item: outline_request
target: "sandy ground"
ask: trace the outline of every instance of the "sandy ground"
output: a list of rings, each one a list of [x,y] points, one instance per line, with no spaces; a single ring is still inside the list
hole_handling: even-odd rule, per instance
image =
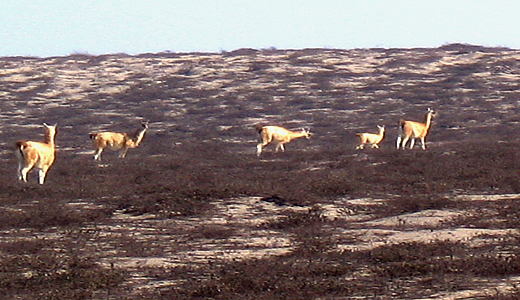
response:
[[[256,141],[250,127],[258,122],[278,124],[291,128],[310,127],[315,136],[310,143],[295,142],[288,147],[288,153],[313,155],[340,143],[350,159],[365,162],[370,166],[388,162],[374,161],[371,152],[354,151],[357,142],[353,133],[376,130],[375,125],[387,125],[387,137],[381,151],[393,148],[397,121],[404,116],[420,120],[427,107],[433,107],[439,112],[433,132],[428,136],[428,147],[440,153],[439,157],[456,155],[467,141],[516,141],[516,127],[519,123],[518,82],[520,78],[519,50],[455,49],[444,47],[436,49],[384,49],[256,51],[252,53],[163,54],[138,56],[114,55],[99,57],[84,55],[49,58],[1,58],[0,79],[1,161],[5,166],[3,176],[4,190],[13,187],[12,143],[21,137],[39,140],[41,122],[59,123],[59,154],[91,159],[92,147],[87,137],[89,132],[103,130],[132,131],[141,117],[150,120],[150,131],[142,147],[130,150],[128,154],[156,159],[166,156],[187,145],[200,145],[198,151],[208,151],[208,145],[216,145],[239,156],[254,156]],[[75,247],[93,256],[102,266],[127,270],[131,274],[124,284],[136,298],[143,290],[174,286],[179,283],[166,280],[155,280],[146,275],[148,270],[284,255],[294,250],[294,238],[290,231],[268,229],[263,225],[282,218],[293,212],[307,212],[310,207],[290,205],[279,206],[256,197],[213,199],[211,213],[187,218],[170,211],[170,219],[151,213],[134,215],[121,208],[102,223],[88,224],[76,232],[59,226],[42,230],[21,227],[2,230],[0,234],[6,243],[39,238],[56,243],[57,248]],[[334,239],[341,241],[334,251],[363,251],[386,245],[410,242],[457,241],[472,247],[492,245],[500,238],[518,234],[517,228],[493,229],[446,225],[452,220],[467,215],[470,210],[434,209],[383,217],[370,214],[370,208],[388,201],[391,197],[366,197],[328,199],[317,205],[323,217],[332,222],[326,229]],[[519,283],[519,276],[498,279],[475,280],[471,290],[433,294],[429,299],[469,299],[511,289]],[[487,187],[478,193],[455,192],[449,196],[461,202],[516,200],[520,194],[488,193]],[[94,199],[79,196],[66,201],[66,207],[79,211],[106,209]],[[19,213],[38,203],[37,199],[12,203],[6,198],[0,208],[3,213]],[[319,170],[336,163],[332,157],[303,164],[302,171]],[[114,168],[114,154],[104,153],[107,160],[95,167],[98,173]],[[260,162],[266,164],[293,158],[289,156],[273,156],[269,148]],[[54,174],[54,184],[75,173],[62,166]],[[82,189],[96,180],[85,176],[85,182],[73,188]],[[451,150],[438,150],[449,146]]]

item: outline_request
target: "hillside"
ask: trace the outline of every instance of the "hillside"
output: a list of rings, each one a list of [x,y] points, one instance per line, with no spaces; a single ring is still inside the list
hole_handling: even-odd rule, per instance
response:
[[[515,205],[520,196],[520,141],[516,132],[520,124],[520,50],[452,44],[436,48],[398,49],[368,49],[240,50],[217,53],[158,53],[133,56],[122,54],[96,56],[80,54],[50,58],[0,57],[0,171],[0,291],[10,299],[436,299],[517,299],[520,270],[520,216]],[[20,139],[42,140],[42,123],[58,123],[57,158],[44,186],[38,186],[36,172],[31,173],[28,185],[17,182],[13,143]],[[115,152],[106,150],[100,163],[94,161],[89,133],[102,130],[132,132],[143,118],[151,124],[142,144],[120,160]],[[255,154],[258,135],[253,126],[259,122],[294,129],[309,128],[313,134],[310,140],[299,139],[287,144],[284,153],[275,153],[271,144],[259,158]],[[395,150],[398,122],[401,118],[422,121],[428,107],[436,110],[425,150]],[[356,132],[377,132],[377,124],[388,128],[380,149],[357,150]]]

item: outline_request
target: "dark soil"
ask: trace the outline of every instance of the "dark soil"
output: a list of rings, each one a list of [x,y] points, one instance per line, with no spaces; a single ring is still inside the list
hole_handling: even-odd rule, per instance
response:
[[[518,299],[520,267],[520,214],[515,204],[520,197],[519,106],[520,50],[454,44],[432,49],[352,49],[260,50],[248,49],[219,53],[164,53],[130,56],[121,54],[99,56],[77,55],[47,58],[15,57],[0,58],[1,135],[0,178],[0,290],[6,299],[446,299]],[[14,142],[19,139],[42,140],[42,123],[58,123],[57,158],[43,186],[37,184],[37,172],[30,173],[28,184],[17,182]],[[94,162],[89,132],[103,130],[129,132],[139,127],[139,120],[148,119],[151,125],[142,144],[120,160],[115,152],[105,151],[101,163]],[[311,129],[312,139],[297,139],[286,145],[286,152],[274,153],[274,145],[268,146],[259,158],[255,154],[258,135],[253,126],[258,123]],[[438,111],[427,139],[427,150],[395,150],[398,119],[422,121],[428,107]],[[377,132],[376,125],[387,125],[386,137],[378,149],[357,150],[356,132]],[[449,213],[437,223],[412,223],[412,216]],[[413,240],[397,237],[417,233]],[[472,232],[469,236],[456,236],[462,232]]]

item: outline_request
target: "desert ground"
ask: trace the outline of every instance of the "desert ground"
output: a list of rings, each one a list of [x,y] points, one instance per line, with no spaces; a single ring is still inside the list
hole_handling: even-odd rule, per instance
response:
[[[63,57],[0,57],[0,289],[4,299],[518,299],[520,295],[520,215],[515,202],[520,200],[520,116],[520,50],[450,43],[438,48],[393,49],[305,49],[301,50],[247,49],[216,53],[172,53],[91,55],[78,53]],[[37,171],[30,172],[28,184],[16,180],[15,141],[22,139],[43,141],[43,123],[58,124],[56,160],[44,185],[37,184]],[[142,143],[121,160],[114,151],[106,150],[100,162],[92,160],[94,149],[88,133],[104,131],[133,132],[144,118],[150,126]],[[281,126],[291,129],[310,128],[311,139],[299,138],[287,144],[285,152],[274,153],[275,145],[268,145],[259,157],[255,154],[259,136],[254,127],[258,123]],[[422,122],[428,108],[436,110],[424,149],[395,149],[399,119]],[[357,149],[359,132],[377,133],[377,125],[385,125],[387,131],[379,149]]]

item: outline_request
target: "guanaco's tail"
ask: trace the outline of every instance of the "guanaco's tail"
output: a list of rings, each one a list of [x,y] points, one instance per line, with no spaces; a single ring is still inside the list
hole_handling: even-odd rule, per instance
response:
[[[400,119],[399,122],[399,127],[402,128],[403,128],[404,124],[405,126],[406,121],[404,119]]]
[[[16,147],[20,150],[22,150],[26,148],[27,146],[28,148],[28,144],[27,142],[23,140],[20,140],[16,142]]]
[[[264,126],[261,124],[256,124],[255,126],[255,130],[256,129],[258,133],[261,133]]]
[[[27,142],[23,140],[20,140],[16,142],[16,146],[17,152],[18,150],[22,157],[24,156],[24,148],[25,150],[28,146],[28,144]]]
[[[95,139],[97,137],[98,133],[91,133],[89,134],[90,138],[91,139]]]

